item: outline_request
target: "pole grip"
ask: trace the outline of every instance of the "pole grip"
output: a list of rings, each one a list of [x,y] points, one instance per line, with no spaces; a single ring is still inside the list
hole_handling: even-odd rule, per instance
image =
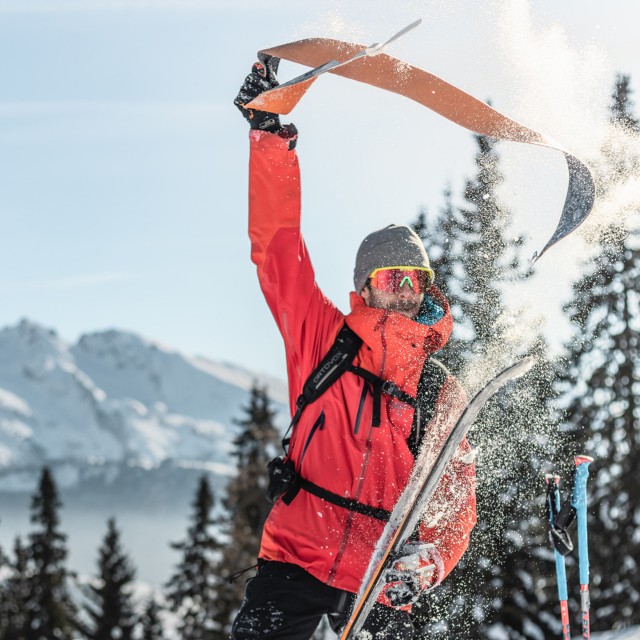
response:
[[[583,455],[575,456],[575,477],[572,501],[572,506],[576,509],[578,533],[578,544],[580,585],[589,585],[588,533],[587,532],[587,517],[586,506],[587,498],[586,487],[589,474],[589,465],[593,462],[593,458]]]

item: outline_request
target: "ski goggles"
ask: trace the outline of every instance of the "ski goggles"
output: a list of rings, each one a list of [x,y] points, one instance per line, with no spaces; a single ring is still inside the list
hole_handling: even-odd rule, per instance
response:
[[[420,267],[395,266],[375,269],[370,275],[369,280],[370,284],[375,288],[390,293],[399,293],[403,286],[407,285],[412,289],[414,293],[425,293],[430,287],[433,282],[434,276],[434,272],[430,268]]]

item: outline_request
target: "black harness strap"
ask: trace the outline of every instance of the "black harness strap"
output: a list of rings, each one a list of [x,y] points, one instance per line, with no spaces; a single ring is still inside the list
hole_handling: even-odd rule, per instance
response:
[[[286,493],[283,497],[284,504],[289,504],[297,494],[300,489],[302,489],[313,495],[330,503],[346,509],[384,522],[388,522],[390,518],[391,512],[379,507],[374,507],[334,493],[327,490],[306,479],[299,476],[296,481],[296,487],[291,491]]]
[[[417,458],[424,435],[425,427],[435,416],[438,398],[446,379],[450,374],[447,368],[435,358],[428,358],[424,364],[418,386],[414,417],[411,434],[408,441],[408,445],[414,457]]]
[[[282,441],[285,452],[290,440],[288,435],[298,422],[306,406],[319,398],[347,369],[354,359],[362,344],[362,339],[345,323],[337,335],[333,344],[327,353],[307,379],[299,396],[296,401],[296,412]]]
[[[416,400],[413,396],[403,391],[393,382],[385,380],[366,370],[351,364],[346,366],[346,370],[351,372],[361,377],[371,383],[373,390],[373,406],[372,427],[379,427],[381,420],[381,399],[382,393],[392,396],[415,408]]]
[[[306,406],[319,398],[332,384],[336,382],[345,371],[351,372],[366,380],[372,385],[374,402],[372,426],[379,426],[381,419],[381,399],[382,393],[392,396],[414,407],[416,403],[415,398],[401,390],[395,383],[383,379],[367,370],[352,364],[362,344],[362,339],[345,323],[337,335],[335,342],[324,357],[310,375],[303,386],[302,392],[296,400],[296,412],[293,417],[287,433],[297,424]],[[289,439],[286,435],[282,443],[286,449]]]
[[[370,384],[373,392],[373,406],[372,427],[378,427],[381,422],[381,402],[382,392],[407,404],[415,409],[411,435],[408,441],[408,445],[414,457],[417,457],[426,426],[435,414],[437,400],[445,380],[449,373],[445,367],[435,359],[429,358],[425,361],[418,386],[417,399],[403,391],[395,383],[383,379],[373,373],[352,364],[362,344],[362,339],[345,324],[339,332],[334,343],[304,384],[302,392],[296,401],[296,412],[282,442],[286,452],[290,439],[288,435],[298,422],[306,406],[319,398],[346,370],[357,375]],[[342,508],[386,522],[390,519],[390,512],[378,507],[374,507],[334,493],[296,474],[291,484],[282,496],[283,503],[289,505],[301,489],[319,498]],[[315,425],[305,443],[303,458],[312,437],[317,430]]]

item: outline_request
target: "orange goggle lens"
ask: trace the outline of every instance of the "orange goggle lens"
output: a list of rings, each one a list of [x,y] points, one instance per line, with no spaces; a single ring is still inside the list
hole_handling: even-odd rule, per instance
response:
[[[402,288],[406,285],[410,287],[415,293],[425,293],[429,288],[433,281],[434,274],[431,269],[419,267],[390,267],[375,269],[369,277],[369,281],[374,288],[390,293],[399,293]]]

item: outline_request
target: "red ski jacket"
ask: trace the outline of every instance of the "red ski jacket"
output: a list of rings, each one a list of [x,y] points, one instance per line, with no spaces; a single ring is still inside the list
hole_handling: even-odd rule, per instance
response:
[[[331,346],[344,321],[364,341],[353,363],[399,386],[404,392],[415,396],[425,359],[444,345],[453,329],[448,303],[435,287],[428,292],[446,312],[443,318],[431,326],[422,325],[398,313],[367,307],[359,294],[351,293],[351,312],[345,317],[319,289],[300,229],[300,176],[296,152],[288,149],[288,141],[275,134],[251,130],[249,230],[252,260],[256,264],[261,288],[285,342],[291,412],[307,378]],[[408,446],[414,408],[390,396],[383,395],[380,426],[372,426],[373,401],[368,384],[360,377],[347,371],[317,401],[307,406],[294,430],[288,454],[301,476],[328,491],[368,506],[391,511],[407,483],[415,460]],[[339,506],[302,489],[288,505],[280,498],[273,507],[264,527],[259,558],[297,564],[327,585],[356,593],[385,524],[379,519]],[[475,468],[470,447],[465,441],[439,484],[420,529],[420,539],[434,545],[440,557],[439,580],[451,571],[467,548],[470,532],[475,523]],[[466,393],[451,375],[445,381],[437,401],[436,415],[427,426],[426,437],[435,442],[452,426],[466,404]]]

